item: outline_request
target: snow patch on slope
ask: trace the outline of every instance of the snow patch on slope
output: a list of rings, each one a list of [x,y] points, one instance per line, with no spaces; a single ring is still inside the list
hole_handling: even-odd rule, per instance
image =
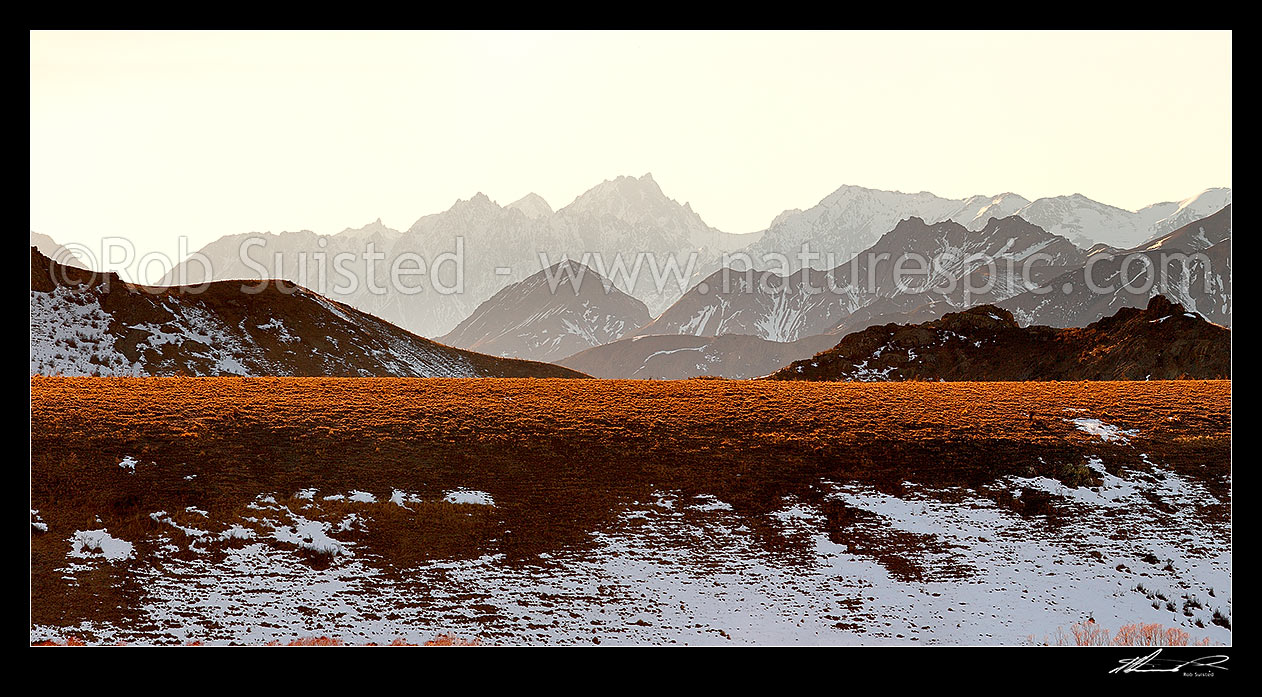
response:
[[[128,376],[141,374],[140,364],[134,364],[114,346],[114,337],[109,330],[112,319],[101,307],[94,293],[84,289],[59,285],[51,293],[30,290],[30,374],[84,376]]]

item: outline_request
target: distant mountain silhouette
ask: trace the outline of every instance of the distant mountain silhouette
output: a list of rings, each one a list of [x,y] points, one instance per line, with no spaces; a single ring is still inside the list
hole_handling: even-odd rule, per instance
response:
[[[1042,324],[1059,327],[1082,326],[1111,314],[1124,307],[1143,307],[1154,292],[1165,294],[1188,309],[1226,327],[1232,327],[1231,205],[1222,210],[1129,250],[1101,250],[1099,258],[1088,257],[1088,263],[1042,282],[1042,288],[999,301],[998,305],[1011,311],[1022,324]]]
[[[524,280],[506,287],[482,304],[450,333],[438,339],[443,343],[494,355],[545,361],[555,361],[592,347],[614,341],[638,329],[649,321],[649,312],[643,303],[613,286],[612,282],[591,269],[575,261],[568,261],[539,272]]]
[[[690,289],[725,265],[725,254],[748,255],[756,268],[792,274],[803,265],[798,257],[804,243],[821,256],[807,267],[823,271],[845,264],[908,219],[917,218],[931,225],[950,221],[969,231],[982,231],[991,220],[1017,216],[1086,250],[1098,243],[1127,249],[1230,204],[1231,189],[1211,189],[1179,202],[1163,202],[1130,212],[1077,195],[1030,200],[1011,192],[950,200],[927,192],[911,194],[844,185],[810,208],[783,211],[762,231],[735,235],[712,228],[688,205],[667,197],[650,173],[637,177],[619,176],[596,185],[559,210],[534,193],[503,206],[481,193],[454,203],[448,210],[419,217],[406,231],[393,230],[377,222],[330,236],[308,231],[226,235],[198,251],[212,262],[213,275],[205,280],[200,263],[182,262],[162,283],[196,283],[206,280],[283,278],[427,337],[446,335],[505,286],[519,282],[566,257],[584,263],[645,304],[652,316],[662,313]],[[390,282],[392,262],[403,259],[406,270],[415,268],[417,257],[428,264],[461,248],[465,261],[459,285],[454,264],[426,271],[424,292],[404,292]],[[370,250],[384,256],[371,275],[361,256]],[[247,250],[253,265],[242,261],[242,244],[255,238],[264,244]],[[334,267],[335,256],[349,253],[355,261]],[[455,293],[432,292],[438,285],[463,288]],[[777,255],[789,265],[786,269],[764,256]],[[633,283],[628,277],[639,263],[639,274]],[[654,280],[655,269],[665,282]]]
[[[623,379],[680,379],[705,376],[713,376],[740,379],[764,376],[798,357],[808,356],[832,346],[838,341],[836,336],[812,336],[794,342],[778,343],[752,336],[729,334],[720,336],[662,335],[638,336],[595,347],[559,361],[558,364],[600,378]]]
[[[919,311],[923,306],[944,302],[943,310],[1002,300],[1026,291],[1025,278],[1034,283],[1082,265],[1085,255],[1065,238],[1052,235],[1018,217],[992,218],[978,231],[952,221],[929,223],[919,218],[905,219],[850,261],[827,271],[805,268],[787,276],[755,271],[720,270],[705,279],[637,334],[688,334],[702,336],[745,334],[783,343],[833,331],[854,316],[887,316],[896,311]],[[901,268],[926,268],[926,274],[900,276],[897,272],[902,258],[917,255],[927,267],[911,264]],[[996,259],[993,275],[984,262]],[[845,329],[860,329],[852,322]]]

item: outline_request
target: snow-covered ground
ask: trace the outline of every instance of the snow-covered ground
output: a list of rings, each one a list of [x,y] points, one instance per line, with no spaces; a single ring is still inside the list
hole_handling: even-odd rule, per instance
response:
[[[115,337],[108,331],[112,317],[103,310],[95,294],[89,290],[67,287],[59,287],[50,292],[30,291],[30,346],[31,374],[126,376],[142,374],[142,367],[129,361],[114,345]]]
[[[116,562],[128,559],[132,556],[134,547],[131,543],[114,537],[105,529],[99,530],[77,531],[70,537],[71,549],[69,556],[78,559],[90,559],[98,557],[109,562]]]
[[[427,377],[477,377],[479,373],[466,356],[410,335],[376,318],[353,315],[337,304],[308,291],[298,290],[298,296],[313,301],[307,306],[324,312],[318,337],[337,346],[336,334],[371,348],[349,358],[305,346],[301,336],[284,319],[273,317],[250,328],[243,319],[235,325],[203,303],[199,295],[135,299],[118,290],[124,302],[157,313],[162,320],[132,323],[121,321],[116,308],[108,312],[102,307],[103,287],[58,286],[51,292],[30,291],[31,375],[112,376],[193,374],[198,375],[292,375],[296,356],[302,354],[331,374],[342,374],[356,366],[361,374]],[[122,352],[129,334],[144,337],[134,345],[135,362]],[[266,335],[275,341],[260,341]]]
[[[445,631],[491,644],[1023,644],[1037,642],[1090,617],[1106,629],[1137,622],[1162,623],[1221,644],[1231,644],[1231,632],[1213,619],[1231,616],[1231,538],[1229,524],[1200,510],[1220,503],[1202,486],[1161,467],[1111,474],[1091,460],[1102,486],[1074,488],[1044,477],[1014,478],[991,483],[990,490],[931,489],[905,481],[898,496],[850,483],[829,483],[810,501],[787,497],[779,509],[754,521],[713,495],[689,497],[663,490],[625,511],[613,526],[591,533],[589,545],[512,563],[497,553],[471,559],[436,560],[396,573],[386,573],[347,537],[372,521],[352,512],[340,523],[312,519],[308,509],[323,500],[407,506],[422,499],[402,490],[380,504],[363,492],[304,492],[287,504],[262,496],[251,505],[252,514],[211,537],[194,528],[190,550],[199,551],[208,539],[241,540],[218,555],[184,553],[172,543],[144,564],[131,555],[131,545],[100,530],[74,532],[75,552],[64,571],[69,577],[102,564],[128,565],[148,590],[141,621],[125,627],[89,624],[67,628],[35,627],[31,640],[73,635],[98,641],[252,643],[325,635],[355,643],[428,640]],[[1018,497],[1050,495],[1061,515],[1024,516],[994,502],[1002,489]],[[494,505],[485,492],[457,489],[444,495],[450,503]],[[330,564],[319,570],[305,562],[303,552],[324,554]],[[169,522],[172,535],[190,532],[159,510],[153,519]]]

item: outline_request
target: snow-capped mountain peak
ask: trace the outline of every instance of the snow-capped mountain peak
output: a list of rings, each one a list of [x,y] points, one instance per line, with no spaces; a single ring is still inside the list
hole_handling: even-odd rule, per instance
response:
[[[528,218],[534,219],[550,217],[554,211],[544,198],[534,192],[528,194],[520,199],[509,204],[506,208],[520,211]]]
[[[1158,204],[1134,212],[1098,203],[1081,194],[1030,201],[1012,192],[952,199],[925,192],[884,191],[850,184],[841,186],[810,208],[784,210],[765,231],[743,236],[711,228],[691,206],[668,197],[650,172],[640,176],[621,176],[601,182],[555,213],[543,198],[532,193],[504,208],[481,192],[440,212],[423,216],[401,235],[377,222],[330,237],[304,232],[275,235],[229,235],[199,250],[213,260],[215,279],[257,278],[256,268],[243,264],[240,248],[243,238],[258,237],[266,244],[251,251],[252,258],[271,262],[279,252],[285,263],[267,276],[289,279],[429,337],[449,333],[479,305],[508,284],[523,280],[566,255],[593,267],[622,290],[642,300],[653,314],[662,312],[695,285],[726,264],[725,252],[747,253],[756,268],[792,273],[804,264],[821,271],[838,267],[873,245],[904,220],[914,217],[930,225],[949,220],[974,233],[1014,214],[1087,250],[1097,243],[1128,250],[1185,218],[1209,215],[1230,200],[1230,189],[1209,189],[1184,201]],[[462,292],[451,294],[371,294],[366,263],[352,270],[361,282],[352,291],[340,291],[328,260],[343,251],[359,256],[371,244],[388,258],[373,271],[378,285],[386,285],[390,262],[403,254],[418,254],[430,265],[462,248],[465,261]],[[430,285],[455,283],[454,265],[448,264],[426,278]],[[187,280],[177,275],[167,282],[198,283],[201,265],[191,264]],[[804,243],[815,256],[814,261],[801,261]]]
[[[1164,204],[1166,209],[1157,209],[1158,204],[1139,211],[1140,215],[1151,208],[1166,214],[1149,225],[1149,235],[1145,241],[1156,239],[1198,220],[1209,216],[1229,206],[1232,202],[1232,190],[1228,188],[1208,188],[1193,196],[1175,203]]]
[[[974,196],[966,199],[963,206],[949,217],[970,229],[978,229],[985,225],[990,218],[1005,218],[1015,214],[1022,208],[1030,203],[1026,198],[1010,192],[1006,192],[995,196]]]
[[[374,238],[387,241],[392,241],[398,238],[402,233],[383,224],[382,218],[377,218],[376,220],[359,228],[346,228],[337,235],[352,239],[369,239]]]
[[[574,202],[562,210],[572,214],[588,214],[598,217],[608,215],[632,224],[646,221],[683,207],[677,202],[667,197],[652,177],[650,172],[640,177],[620,176],[614,179],[605,181],[577,197]]]
[[[1125,249],[1143,240],[1148,226],[1136,213],[1093,200],[1078,192],[1067,196],[1047,197],[1033,201],[1017,211],[1017,215],[1051,233],[1066,237],[1083,249],[1087,249],[1100,242]]]
[[[554,361],[592,347],[615,341],[649,323],[650,317],[645,304],[614,287],[613,283],[593,269],[573,260],[565,260],[504,288],[476,308],[473,313],[441,340],[446,343],[499,356]]]

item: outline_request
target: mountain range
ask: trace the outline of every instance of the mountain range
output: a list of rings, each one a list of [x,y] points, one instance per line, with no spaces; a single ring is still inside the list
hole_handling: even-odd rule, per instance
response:
[[[980,230],[972,231],[953,221],[930,223],[915,217],[905,219],[848,262],[826,271],[805,267],[785,277],[768,271],[721,269],[704,280],[637,334],[689,334],[694,335],[747,334],[773,341],[785,342],[830,332],[867,307],[872,317],[911,312],[931,303],[944,303],[942,309],[1008,299],[1065,270],[1082,266],[1086,255],[1065,238],[1050,234],[1014,215],[1001,219],[991,218]],[[899,274],[901,260],[909,259],[916,254],[925,262],[902,265],[903,270],[924,272]],[[993,270],[983,263],[986,259],[997,260]],[[861,328],[849,323],[849,330]]]
[[[654,314],[668,306],[694,282],[691,266],[716,267],[723,251],[741,247],[748,236],[723,233],[705,224],[687,203],[681,204],[665,196],[650,174],[638,178],[622,177],[603,182],[555,213],[543,198],[532,194],[504,207],[480,193],[440,213],[423,216],[402,233],[377,224],[324,237],[311,232],[253,233],[223,237],[198,251],[210,261],[213,279],[260,278],[268,275],[290,280],[423,335],[437,337],[449,333],[482,303],[504,287],[568,258],[592,267],[623,291],[640,299]],[[203,265],[185,260],[162,282],[192,284],[206,280]],[[402,284],[391,283],[392,266],[398,259],[404,270],[425,269]],[[248,250],[252,265],[241,261],[241,245],[252,238],[262,242]],[[382,260],[368,267],[364,253],[382,253]],[[352,260],[335,267],[337,253],[350,253]]]
[[[1013,193],[955,199],[943,198],[927,192],[912,194],[844,185],[808,210],[792,210],[781,213],[747,250],[756,261],[768,254],[791,255],[789,271],[794,271],[804,265],[819,269],[833,268],[876,243],[879,238],[903,220],[914,217],[930,222],[954,221],[969,230],[981,230],[991,218],[1019,217],[1051,233],[1065,237],[1084,250],[1101,243],[1126,249],[1222,209],[1232,201],[1230,188],[1208,189],[1182,201],[1153,204],[1133,212],[1091,200],[1080,194],[1043,198],[1032,201]],[[793,257],[805,244],[822,255],[805,265]]]
[[[912,217],[931,223],[951,221],[970,231],[982,231],[990,220],[1017,216],[1086,250],[1098,243],[1127,249],[1220,209],[1230,202],[1230,189],[1210,189],[1180,202],[1159,203],[1131,212],[1076,195],[1029,200],[1015,193],[947,199],[923,191],[914,195],[845,185],[810,208],[784,211],[763,231],[746,234],[725,233],[710,226],[688,205],[667,197],[649,173],[638,178],[624,176],[602,182],[557,211],[535,193],[502,207],[481,193],[440,213],[422,216],[405,231],[392,230],[379,221],[332,235],[318,235],[309,231],[229,235],[198,250],[211,264],[213,280],[273,277],[287,279],[428,337],[447,334],[496,292],[568,257],[594,269],[624,292],[643,301],[652,315],[659,315],[701,280],[724,267],[746,265],[787,276],[805,266],[823,271],[835,268],[870,247],[902,221]],[[202,264],[185,260],[162,283],[191,284],[207,280]],[[403,269],[425,268],[401,288],[391,282],[391,264],[398,259]],[[371,270],[361,256],[370,251],[384,256]],[[440,262],[461,253],[465,265],[457,278],[456,263]],[[355,260],[334,268],[334,256],[349,252]],[[242,261],[242,243],[256,239],[261,243],[248,248],[249,264]],[[805,243],[819,258],[802,260],[799,255]],[[459,287],[459,292],[437,292],[441,289]]]
[[[1218,211],[1231,203],[1231,189],[1214,187],[1182,201],[1156,203],[1132,212],[1097,202],[1079,194],[1039,199],[1017,212],[1019,216],[1051,233],[1066,237],[1084,249],[1103,243],[1113,247],[1127,249],[1168,233],[1180,227]]]
[[[1040,288],[1000,301],[1000,306],[1011,311],[1022,324],[1044,324],[1057,327],[1085,326],[1124,307],[1143,307],[1153,295],[1162,294],[1211,321],[1227,327],[1232,327],[1232,280],[1231,247],[1232,207],[1228,205],[1220,211],[1128,250],[1095,250],[1083,265],[1048,280]]]
[[[1159,203],[1130,213],[1077,195],[1030,200],[1013,193],[957,199],[844,186],[810,209],[785,211],[763,232],[735,236],[711,228],[687,205],[666,197],[651,175],[608,179],[557,211],[535,193],[502,207],[481,193],[398,232],[379,221],[328,236],[308,231],[236,235],[219,239],[198,253],[215,269],[212,278],[285,280],[304,288],[326,288],[311,295],[392,325],[437,337],[438,344],[494,356],[558,363],[601,377],[758,377],[875,325],[921,323],[986,303],[1010,312],[1019,325],[1081,327],[1161,294],[1215,323],[1231,327],[1231,189],[1210,189],[1181,202]],[[832,250],[842,262],[819,269],[829,258],[761,265],[773,253],[795,258],[801,244]],[[165,280],[193,285],[207,280],[203,263],[191,257]],[[32,245],[75,263],[73,252],[32,231]],[[414,288],[393,281],[400,268],[419,281]],[[361,366],[372,374],[403,370],[397,367]],[[385,260],[370,268],[363,260],[365,252]],[[674,269],[653,268],[662,258],[679,263]],[[335,263],[338,254],[351,257],[351,264]],[[463,292],[441,292],[463,284]]]

